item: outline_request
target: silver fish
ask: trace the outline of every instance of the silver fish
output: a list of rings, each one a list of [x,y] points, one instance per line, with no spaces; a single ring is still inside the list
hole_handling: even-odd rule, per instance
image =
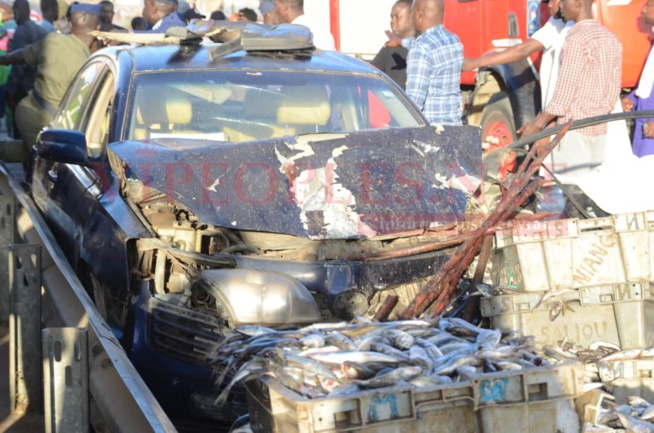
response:
[[[409,361],[410,359],[408,354],[396,348],[386,344],[380,343],[373,343],[371,347],[374,351],[388,355],[402,361]]]
[[[373,378],[366,380],[354,380],[353,383],[354,383],[367,388],[377,388],[397,385],[398,381],[408,381],[421,375],[423,371],[421,367],[413,366],[407,367],[399,367],[385,374],[379,375]]]
[[[603,361],[624,360],[629,360],[647,358],[654,357],[654,350],[650,349],[632,349],[630,350],[623,350],[613,353],[602,358]]]
[[[316,331],[320,331],[327,332],[331,330],[336,330],[341,329],[349,325],[345,321],[337,323],[317,323],[309,325],[299,329],[298,332],[303,333],[308,333]]]
[[[355,384],[342,384],[331,391],[329,395],[332,396],[347,396],[357,394],[360,390],[359,386]]]
[[[323,353],[314,353],[307,356],[324,363],[341,365],[344,361],[351,361],[364,364],[373,363],[397,364],[400,360],[395,357],[376,352],[368,351],[339,351],[341,352]]]
[[[308,357],[297,356],[295,355],[285,354],[287,355],[283,355],[288,365],[303,369],[308,372],[330,379],[336,380],[337,378],[335,374],[331,370],[321,363],[314,360]]]
[[[445,355],[462,349],[467,349],[474,350],[469,342],[454,342],[443,346],[439,346],[440,351]]]
[[[338,347],[334,346],[323,346],[325,347],[314,348],[310,348],[302,351],[297,354],[300,356],[305,356],[303,357],[309,356],[313,354],[326,353],[330,353],[339,352],[340,350]]]
[[[442,332],[426,339],[433,344],[439,347],[453,342],[462,343],[467,343],[466,341],[458,337],[452,335],[446,332]]]
[[[477,357],[467,355],[469,356],[461,356],[453,360],[445,366],[437,368],[434,368],[434,374],[444,375],[448,375],[453,373],[460,367],[467,365],[472,365],[476,366],[481,364],[481,360]]]
[[[400,330],[394,329],[387,329],[382,332],[383,336],[389,339],[392,345],[398,349],[402,350],[406,350],[410,348],[415,342],[414,337],[410,334],[406,332]]]
[[[554,345],[545,345],[542,349],[545,354],[550,358],[554,358],[561,361],[571,359],[577,359],[574,355],[568,352],[564,351],[559,347]]]
[[[409,381],[410,384],[416,387],[428,387],[441,385],[446,384],[452,384],[452,380],[449,376],[433,375],[429,376],[419,376]]]
[[[389,343],[387,339],[378,335],[374,335],[369,337],[354,341],[357,345],[356,350],[361,351],[369,351],[373,343],[382,343],[387,344]]]
[[[311,333],[299,339],[303,349],[314,348],[320,348],[325,346],[326,341],[325,337],[321,334],[317,333]]]
[[[482,329],[477,336],[476,342],[480,348],[487,349],[493,349],[497,348],[501,340],[502,336],[501,332],[498,330],[490,330]]]
[[[258,359],[254,359],[244,364],[242,368],[236,373],[228,385],[224,388],[216,399],[214,404],[219,405],[223,405],[225,402],[233,386],[238,382],[246,378],[251,375],[263,372],[264,371],[264,362]]]
[[[371,378],[375,376],[375,371],[367,366],[363,364],[351,361],[345,361],[341,367],[345,377],[349,379],[367,379]]]
[[[472,377],[478,373],[477,369],[475,366],[469,365],[464,365],[456,369],[457,376],[458,375],[463,380],[471,380]]]
[[[515,357],[517,356],[517,350],[511,351],[494,350],[488,349],[482,349],[477,352],[477,356],[481,358],[500,360]]]
[[[416,339],[416,343],[425,350],[429,357],[434,361],[443,356],[443,354],[439,348],[428,340],[421,338]]]
[[[654,424],[635,418],[627,414],[622,413],[618,412],[618,416],[620,421],[624,428],[629,430],[634,433],[654,433]]]
[[[495,364],[500,371],[512,371],[521,370],[524,368],[523,367],[520,363],[508,361],[500,361],[495,363]]]
[[[654,405],[647,403],[648,405],[643,411],[640,415],[640,419],[643,420],[648,421],[652,419],[654,419]]]
[[[338,347],[343,350],[350,351],[356,350],[356,346],[354,342],[350,338],[343,334],[337,331],[333,331],[326,335],[325,340],[327,344],[332,345]]]
[[[419,346],[415,345],[409,349],[409,357],[412,362],[422,367],[424,372],[429,373],[431,372],[434,363],[432,359],[428,354],[426,350]]]
[[[645,407],[651,406],[649,405],[651,404],[641,397],[637,396],[629,396],[627,399],[628,404],[633,407]]]

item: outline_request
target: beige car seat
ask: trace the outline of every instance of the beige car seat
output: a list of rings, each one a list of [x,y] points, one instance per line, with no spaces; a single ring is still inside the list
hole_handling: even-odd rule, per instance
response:
[[[325,86],[319,85],[299,86],[288,87],[285,91],[285,97],[283,102],[277,111],[277,122],[282,125],[287,129],[294,130],[296,134],[323,132],[325,126],[329,121],[331,114],[331,106]]]
[[[229,123],[223,127],[226,141],[237,142],[242,142],[276,137],[280,137],[290,134],[285,132],[283,128],[278,125],[276,118],[277,109],[281,103],[281,95],[277,99],[272,93],[265,94],[259,89],[255,89],[251,88],[246,91],[243,98],[243,121],[237,121]]]
[[[148,92],[147,97],[144,91],[142,94],[142,99],[137,105],[137,110],[136,117],[137,123],[134,128],[133,139],[148,139],[156,137],[160,135],[188,134],[199,133],[198,131],[189,129],[193,116],[193,111],[192,104],[189,98],[180,92],[169,92],[167,93],[160,93]]]
[[[331,108],[325,87],[321,85],[303,86],[290,86],[284,89],[280,98],[276,98],[270,94],[264,95],[259,89],[251,89],[245,94],[243,110],[245,121],[241,123],[233,122],[223,128],[226,141],[239,142],[270,138],[274,138],[305,133],[320,132],[320,128],[328,123],[331,115]]]

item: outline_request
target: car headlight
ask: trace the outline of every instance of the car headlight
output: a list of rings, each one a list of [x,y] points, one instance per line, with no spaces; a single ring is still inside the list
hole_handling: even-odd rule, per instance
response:
[[[252,324],[273,325],[304,323],[314,323],[320,321],[320,313],[317,305],[308,289],[298,281],[281,273],[243,269],[217,269],[203,271],[200,280],[202,288],[216,299],[219,310],[224,319],[234,325]]]

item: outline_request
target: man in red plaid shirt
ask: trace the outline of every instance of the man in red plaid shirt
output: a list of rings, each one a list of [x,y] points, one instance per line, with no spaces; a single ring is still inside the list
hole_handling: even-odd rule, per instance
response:
[[[592,17],[592,0],[561,0],[560,5],[563,16],[567,19],[576,22],[570,30],[562,47],[560,73],[553,98],[545,108],[533,121],[526,124],[518,131],[524,136],[534,133],[540,130],[554,119],[560,124],[589,117],[610,114],[620,94],[622,58],[622,46],[615,36]],[[607,128],[606,123],[568,132],[552,153],[553,171],[558,174],[564,174],[568,177],[581,177],[603,163]]]

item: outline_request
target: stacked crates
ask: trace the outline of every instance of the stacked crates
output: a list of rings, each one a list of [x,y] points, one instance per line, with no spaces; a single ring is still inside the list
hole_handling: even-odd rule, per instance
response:
[[[529,335],[535,335],[538,344],[553,344],[567,337],[568,341],[584,345],[596,342],[607,342],[619,345],[624,349],[648,347],[654,345],[654,295],[650,282],[654,280],[654,212],[642,212],[585,220],[574,219],[527,223],[499,231],[496,235],[496,249],[493,259],[493,285],[508,294],[482,300],[482,315],[490,319],[491,327],[508,330],[517,330]]]
[[[624,349],[646,349],[654,345],[654,212],[642,212],[586,220],[572,219],[522,224],[497,232],[492,267],[493,284],[503,295],[481,299],[481,314],[490,319],[491,327],[506,330],[517,330],[526,335],[534,335],[537,346],[565,341],[587,347],[594,343],[612,343]],[[625,403],[628,396],[639,396],[654,402],[654,359],[604,361],[599,379],[608,385],[617,402]]]

